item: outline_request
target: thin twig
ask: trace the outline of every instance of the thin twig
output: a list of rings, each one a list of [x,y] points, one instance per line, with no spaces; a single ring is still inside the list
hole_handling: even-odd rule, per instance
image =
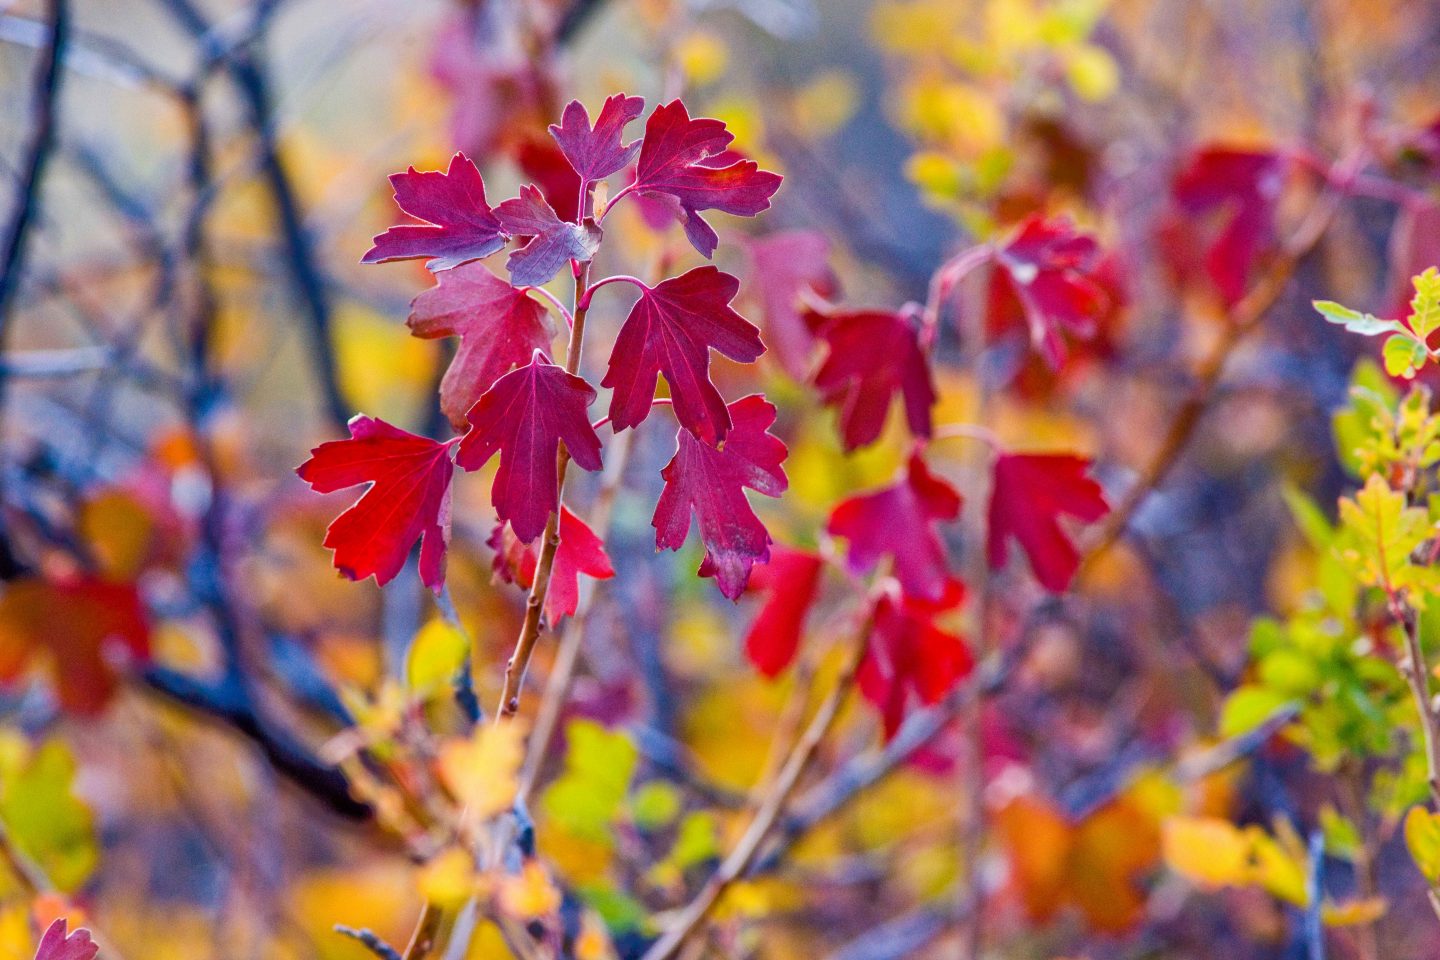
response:
[[[721,898],[733,883],[743,878],[760,852],[762,845],[784,810],[800,779],[807,770],[832,727],[851,688],[867,647],[874,618],[874,602],[871,598],[861,624],[851,639],[846,661],[834,685],[798,741],[740,840],[694,898],[680,913],[677,918],[643,956],[643,960],[670,960],[703,924]]]

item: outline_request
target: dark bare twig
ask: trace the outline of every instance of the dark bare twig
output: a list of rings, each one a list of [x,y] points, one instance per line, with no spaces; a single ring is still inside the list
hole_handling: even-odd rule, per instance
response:
[[[357,941],[383,960],[402,960],[401,954],[370,929],[358,929],[338,924],[334,928],[335,932]]]
[[[58,107],[64,57],[70,29],[69,0],[51,0],[49,42],[38,68],[34,94],[34,131],[17,189],[15,206],[0,249],[0,330],[0,354],[8,353],[11,313],[21,280],[32,225],[38,213],[43,176],[56,143],[59,117]],[[7,378],[0,372],[0,414],[3,414]]]

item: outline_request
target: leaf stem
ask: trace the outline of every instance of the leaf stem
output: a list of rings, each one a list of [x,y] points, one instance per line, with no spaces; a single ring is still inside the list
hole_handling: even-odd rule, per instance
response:
[[[590,286],[579,296],[577,310],[588,310],[592,298],[595,292],[606,285],[617,282],[624,282],[629,283],[643,290],[649,290],[649,286],[637,277],[622,274],[607,277],[600,280]]]
[[[642,960],[668,960],[676,955],[692,935],[698,931],[726,891],[749,870],[765,840],[783,812],[799,781],[816,755],[821,744],[832,728],[847,695],[852,687],[867,648],[875,613],[875,599],[870,597],[862,623],[852,636],[846,662],[834,685],[790,753],[742,837],[692,901],[682,910],[676,920],[643,956]]]
[[[532,292],[538,294],[552,306],[553,306],[565,321],[567,328],[573,329],[574,319],[571,310],[564,305],[562,301],[546,288],[542,286],[533,285],[523,288],[525,292]]]

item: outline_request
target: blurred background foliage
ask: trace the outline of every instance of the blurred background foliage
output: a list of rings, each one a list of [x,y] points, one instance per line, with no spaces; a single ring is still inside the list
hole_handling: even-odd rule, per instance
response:
[[[983,710],[986,837],[973,864],[956,857],[976,776],[953,729],[815,828],[780,866],[731,890],[707,948],[714,957],[951,956],[957,887],[984,890],[988,954],[999,957],[1303,957],[1309,907],[1307,832],[1319,824],[1335,857],[1327,914],[1335,956],[1420,957],[1437,953],[1425,893],[1397,837],[1420,774],[1400,727],[1411,706],[1392,666],[1349,650],[1359,586],[1327,567],[1358,415],[1331,432],[1367,343],[1321,322],[1307,306],[1314,296],[1392,312],[1436,253],[1440,7],[1418,0],[353,0],[82,0],[69,5],[48,168],[29,202],[23,191],[53,7],[0,2],[0,165],[9,204],[35,203],[22,272],[0,303],[4,595],[0,597],[0,826],[25,863],[0,872],[0,957],[31,957],[37,923],[61,914],[92,924],[116,957],[365,957],[337,923],[403,943],[422,898],[463,900],[474,879],[450,856],[417,865],[374,813],[404,820],[383,790],[361,805],[345,789],[360,746],[384,763],[437,749],[457,792],[484,802],[476,768],[514,778],[513,744],[428,741],[415,724],[456,725],[449,682],[469,643],[410,575],[380,589],[339,580],[320,541],[345,498],[310,496],[291,470],[355,410],[444,437],[433,398],[448,346],[410,337],[401,320],[426,277],[420,265],[360,268],[369,238],[394,220],[386,173],[442,167],[457,148],[480,161],[496,194],[556,175],[545,127],[573,95],[592,106],[618,89],[726,120],[741,151],[787,177],[773,209],[756,223],[726,225],[747,316],[795,307],[766,300],[765,273],[790,255],[780,235],[810,230],[829,260],[802,282],[861,306],[923,301],[933,272],[955,252],[1002,237],[1029,213],[1067,214],[1101,239],[1114,307],[1058,374],[1028,354],[1028,332],[972,296],[968,340],[947,327],[939,345],[937,424],[985,421],[1007,447],[1083,450],[1119,492],[1150,462],[1208,356],[1225,349],[1206,417],[1119,544],[1086,569],[1074,596],[1056,600],[1015,576],[953,620],[1019,662]],[[519,874],[501,895],[520,915],[548,913],[563,887],[578,913],[578,958],[631,957],[733,842],[748,793],[777,763],[775,737],[839,665],[823,643],[778,681],[757,677],[740,650],[757,601],[726,602],[693,574],[699,554],[655,555],[648,517],[672,440],[640,432],[606,543],[619,576],[597,593],[563,740],[541,775],[532,810],[547,874]],[[1217,216],[1171,189],[1208,146],[1281,158],[1261,184],[1270,238],[1293,231],[1319,190],[1314,174],[1358,144],[1404,194],[1348,201],[1253,333],[1230,345],[1225,318],[1235,301],[1205,271]],[[877,445],[844,457],[830,413],[770,356],[754,371],[716,360],[717,381],[765,391],[779,405],[791,490],[756,507],[779,542],[812,547],[834,502],[892,476],[909,449],[898,421]],[[492,577],[487,482],[458,487],[449,581],[459,621],[478,649],[474,688],[490,704],[521,615],[521,591]],[[606,224],[623,251],[605,269],[651,278],[695,259],[682,240],[627,206]],[[876,750],[876,719],[854,706],[823,756],[827,770]],[[1300,725],[1230,765],[1210,752],[1267,723],[1299,697]],[[958,442],[935,446],[934,460],[975,506],[983,502],[985,473]],[[946,532],[957,559],[975,555],[979,527],[970,519]],[[479,929],[469,956],[510,957],[499,929]],[[842,627],[822,608],[809,633],[826,641]],[[1355,376],[1377,392],[1397,389],[1373,366]],[[611,333],[623,318],[613,304],[594,316]],[[1320,627],[1351,622],[1342,644]]]

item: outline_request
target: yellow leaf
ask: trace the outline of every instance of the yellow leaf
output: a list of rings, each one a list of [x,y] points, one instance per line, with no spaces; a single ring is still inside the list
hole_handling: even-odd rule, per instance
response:
[[[1328,926],[1337,927],[1370,924],[1382,918],[1388,910],[1388,901],[1383,897],[1371,897],[1362,899],[1353,900],[1338,904],[1326,902],[1322,907],[1322,920]]]
[[[507,876],[501,881],[499,895],[501,907],[511,915],[524,918],[530,918],[546,916],[558,910],[561,902],[561,895],[550,880],[545,868],[535,860],[526,863],[519,874]]]
[[[477,878],[471,857],[462,849],[452,848],[443,852],[423,867],[417,882],[417,886],[422,896],[429,902],[448,907],[456,907],[465,902],[476,890]]]
[[[440,769],[445,782],[460,801],[466,805],[469,815],[479,820],[484,820],[509,809],[513,804],[517,788],[516,778],[523,758],[525,729],[517,720],[480,726],[470,739],[453,741],[443,746],[440,757]]]
[[[690,85],[703,86],[717,80],[724,72],[728,64],[729,52],[724,43],[711,33],[695,32],[684,37],[675,44],[674,55],[676,63]]]
[[[465,665],[470,646],[463,632],[440,618],[434,618],[421,627],[412,640],[407,654],[406,675],[409,688],[417,697],[427,699],[440,692],[448,691],[457,672]]]
[[[1431,885],[1440,884],[1440,815],[1416,805],[1410,809],[1405,818],[1404,829],[1406,844],[1417,867]]]
[[[1170,868],[1203,888],[1212,889],[1227,885],[1241,885],[1248,879],[1251,843],[1242,831],[1226,820],[1208,817],[1173,817],[1165,821],[1162,830],[1162,846],[1164,859]]]

